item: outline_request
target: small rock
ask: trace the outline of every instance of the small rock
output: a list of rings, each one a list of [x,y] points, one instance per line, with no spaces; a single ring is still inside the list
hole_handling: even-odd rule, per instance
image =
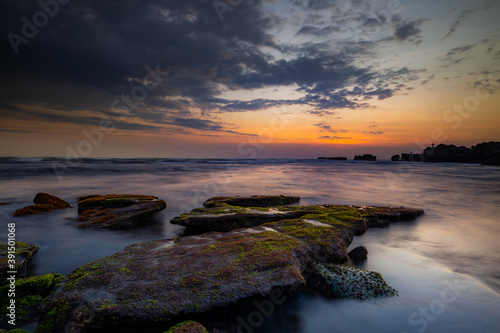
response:
[[[307,287],[311,288],[327,296],[336,298],[367,299],[378,297],[382,297],[398,295],[397,291],[395,290],[384,281],[380,273],[376,272],[368,271],[353,267],[330,264],[317,264],[316,268],[307,280]]]
[[[353,261],[359,261],[366,260],[367,258],[368,253],[367,249],[363,246],[360,246],[355,248],[347,254]]]
[[[57,197],[43,192],[39,192],[41,193],[37,193],[33,201],[36,205],[31,205],[17,210],[14,214],[15,217],[30,215],[32,215],[59,209],[65,209],[71,207],[67,202]]]

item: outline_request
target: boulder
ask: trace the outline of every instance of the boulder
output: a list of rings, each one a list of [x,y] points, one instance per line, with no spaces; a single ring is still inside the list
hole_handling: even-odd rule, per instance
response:
[[[39,192],[41,193],[37,193],[33,201],[34,201],[35,205],[26,206],[26,207],[16,210],[14,214],[15,217],[21,216],[32,215],[59,209],[65,209],[71,207],[67,202],[57,197],[43,192]]]
[[[330,264],[324,264],[320,263],[309,277],[307,281],[308,288],[314,289],[323,295],[335,298],[347,298],[364,300],[376,297],[384,297],[398,295],[397,291],[395,290],[385,282],[380,273],[365,270],[353,267]]]
[[[31,261],[34,255],[38,252],[39,248],[37,245],[21,242],[15,242],[15,246],[11,246],[6,242],[2,242],[0,245],[0,285],[7,283],[6,279],[10,274],[6,273],[9,271],[17,271],[17,277],[22,276],[26,274],[27,266]],[[15,256],[15,262],[13,267],[10,267],[9,258],[9,251],[12,255],[12,249]]]
[[[202,325],[194,321],[185,321],[183,322],[178,324],[172,327],[167,331],[163,332],[166,333],[208,333],[205,327]]]
[[[39,315],[39,308],[42,300],[48,296],[55,285],[63,279],[62,275],[58,274],[45,274],[47,275],[25,278],[16,279],[15,286],[16,326],[22,325],[32,320]],[[13,327],[7,322],[11,319],[7,315],[7,307],[12,299],[4,296],[0,302],[0,327],[6,328]],[[1,295],[7,296],[11,285],[4,285],[0,290]]]
[[[137,195],[118,195],[112,194],[110,195],[92,195],[78,198],[78,208],[80,227],[95,227],[100,228],[123,229],[134,227],[146,223],[148,218],[165,209],[167,205],[165,201],[153,196]]]
[[[367,259],[368,252],[366,248],[363,246],[358,246],[349,252],[348,255],[353,261],[362,261]]]

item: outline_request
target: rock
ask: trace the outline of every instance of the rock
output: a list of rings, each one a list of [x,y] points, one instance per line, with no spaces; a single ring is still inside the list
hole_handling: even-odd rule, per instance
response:
[[[391,161],[398,162],[400,161],[400,155],[394,155],[391,157]]]
[[[149,217],[166,208],[167,204],[165,201],[153,196],[137,195],[92,195],[78,198],[78,208],[80,227],[89,227],[121,229],[134,227],[145,223]]]
[[[209,199],[203,203],[203,206],[208,208],[215,207],[220,207],[226,204],[231,206],[248,207],[266,207],[288,205],[300,202],[300,197],[295,197],[279,195],[277,196],[255,195],[257,196],[245,197],[214,197]]]
[[[311,212],[304,209],[287,211],[286,207],[280,207],[279,209],[269,208],[257,210],[258,207],[247,208],[231,206],[227,205],[225,207],[203,208],[199,208],[193,209],[190,213],[184,214],[171,220],[170,223],[181,225],[190,228],[190,230],[201,232],[214,231],[225,232],[241,228],[245,228],[254,227],[269,222],[299,218]]]
[[[2,242],[0,245],[0,285],[7,283],[8,271],[16,271],[18,272],[17,276],[21,276],[26,274],[26,270],[28,265],[31,261],[34,255],[38,252],[39,248],[37,245],[27,243],[19,242],[15,242],[14,249],[6,242]],[[15,266],[13,270],[9,266],[9,249],[10,251],[14,250],[15,258]]]
[[[62,275],[58,274],[45,274],[47,275],[25,278],[16,279],[15,287],[16,325],[18,326],[33,320],[39,313],[39,307],[43,299],[47,297],[55,285],[63,279]],[[7,315],[7,307],[9,304],[11,298],[6,297],[2,297],[0,312],[0,327],[7,328],[12,326],[7,323],[10,319]],[[4,285],[0,290],[0,295],[7,295],[11,285]]]
[[[52,205],[57,209],[63,209],[71,207],[67,202],[55,196],[48,194],[49,193],[39,192],[41,193],[37,193],[33,201],[36,204],[47,204]]]
[[[14,214],[15,217],[22,216],[37,214],[45,212],[48,212],[53,210],[64,209],[71,207],[67,202],[57,197],[43,192],[39,192],[41,193],[37,193],[33,201],[34,201],[35,205],[31,205],[17,210]]]
[[[368,271],[353,267],[329,264],[323,264],[319,263],[307,281],[307,287],[317,291],[326,296],[337,298],[347,298],[364,300],[376,297],[382,297],[398,295],[397,291],[388,285],[383,279],[380,273]]]
[[[196,208],[191,211],[173,219],[169,222],[188,227],[190,230],[202,232],[211,231],[217,231],[226,232],[240,228],[253,227],[275,221],[294,219],[299,219],[311,214],[326,214],[324,220],[333,220],[334,222],[340,219],[347,219],[347,221],[364,220],[368,227],[377,227],[384,226],[392,222],[412,220],[423,214],[423,210],[406,208],[357,206],[335,205],[307,206],[250,207],[232,206],[224,202],[220,203],[217,198],[213,198],[206,201],[218,206],[207,208]],[[244,200],[248,198],[239,198]]]
[[[373,155],[369,154],[366,154],[362,155],[355,155],[354,160],[371,161],[376,161],[377,157]]]
[[[61,332],[68,327],[73,331],[117,331],[149,326],[168,327],[172,324],[214,309],[246,303],[256,298],[272,295],[274,290],[291,291],[304,287],[309,276],[308,269],[322,263],[345,263],[348,259],[346,251],[354,236],[363,234],[367,228],[369,214],[390,214],[394,211],[390,208],[330,205],[314,206],[243,207],[230,205],[215,198],[214,203],[217,207],[196,209],[185,217],[199,217],[208,211],[214,215],[237,216],[244,210],[244,214],[284,214],[282,220],[269,222],[263,218],[261,226],[238,229],[225,232],[210,232],[195,236],[182,237],[174,240],[161,240],[132,245],[120,252],[85,265],[68,275],[63,282],[57,286],[47,300],[43,302],[41,320],[37,332]],[[361,295],[370,294],[365,289],[378,291],[374,282],[372,289],[358,282]],[[217,222],[227,224],[227,229],[236,228],[238,224],[227,218]],[[374,273],[356,273],[363,278],[375,280]],[[86,203],[81,207],[96,207],[95,200]],[[313,285],[322,285],[314,279],[314,273],[310,280]],[[318,266],[328,272],[334,269],[329,266]],[[289,212],[297,213],[299,217],[290,218]],[[221,208],[221,214],[213,213]],[[117,322],[116,318],[120,318],[121,327]],[[392,214],[399,218],[402,214]]]
[[[321,160],[325,159],[327,160],[342,161],[346,161],[347,159],[347,157],[319,157],[316,159],[321,159]]]
[[[202,325],[194,321],[185,321],[183,322],[178,324],[174,326],[167,331],[163,332],[166,333],[208,333],[205,327]]]
[[[258,227],[251,229],[241,229],[226,233],[210,233],[199,236],[184,237],[176,240],[160,240],[129,246],[124,251],[88,264],[71,273],[54,291],[43,309],[43,317],[36,332],[60,332],[68,325],[78,331],[108,330],[119,331],[114,318],[118,318],[129,326],[167,323],[184,315],[201,313],[214,308],[233,304],[240,300],[269,294],[275,288],[286,290],[302,287],[305,283],[301,273],[310,259],[306,244],[268,228]]]
[[[348,253],[348,256],[354,261],[362,261],[367,259],[368,252],[366,248],[363,246],[358,246]]]
[[[397,208],[391,207],[379,207],[361,206],[360,209],[364,211],[366,215],[367,223],[368,228],[378,227],[382,227],[386,226],[392,222],[403,221],[408,221],[413,220],[420,216],[424,214],[424,210],[420,209],[416,209],[401,207]]]

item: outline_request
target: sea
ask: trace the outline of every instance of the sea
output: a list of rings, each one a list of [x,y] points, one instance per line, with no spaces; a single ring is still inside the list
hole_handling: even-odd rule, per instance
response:
[[[29,276],[56,272],[66,275],[84,264],[120,251],[129,245],[152,240],[176,238],[183,235],[184,228],[170,223],[172,218],[201,205],[207,199],[214,196],[285,195],[301,197],[300,205],[331,204],[401,206],[424,209],[426,214],[413,221],[395,223],[383,228],[369,229],[365,235],[355,237],[349,249],[362,245],[368,249],[368,259],[360,264],[347,264],[381,273],[386,281],[399,292],[399,296],[364,301],[326,298],[319,294],[301,291],[288,295],[285,302],[266,313],[258,308],[240,318],[247,324],[234,331],[275,333],[282,332],[326,333],[335,332],[500,332],[500,167],[476,164],[345,161],[280,159],[245,160],[215,159],[117,159],[102,158],[73,160],[53,158],[0,158],[0,241],[7,241],[7,223],[16,223],[16,240],[36,244],[41,247],[28,271]],[[78,197],[91,194],[138,194],[153,195],[168,201],[167,209],[157,214],[150,225],[129,230],[78,229],[76,204]],[[13,218],[16,209],[32,204],[36,192],[47,192],[69,201],[73,208],[32,216]],[[238,322],[228,314],[226,321]],[[27,330],[34,330],[34,325],[26,325]]]

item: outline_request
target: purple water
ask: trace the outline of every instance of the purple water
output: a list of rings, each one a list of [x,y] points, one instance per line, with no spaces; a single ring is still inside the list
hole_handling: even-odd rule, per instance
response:
[[[500,252],[498,247],[500,232],[500,168],[473,164],[406,164],[386,162],[341,162],[310,160],[220,160],[90,159],[56,174],[52,166],[65,160],[47,159],[1,159],[0,164],[0,201],[11,205],[0,205],[1,226],[0,235],[2,241],[6,241],[7,223],[16,222],[18,240],[38,244],[41,248],[29,273],[35,275],[56,272],[67,274],[86,263],[122,250],[127,245],[151,240],[178,237],[184,228],[168,223],[171,218],[200,205],[206,199],[215,195],[283,194],[300,196],[302,205],[327,203],[340,204],[406,206],[426,209],[426,214],[415,221],[397,223],[383,229],[371,229],[364,235],[355,239],[351,247],[363,245],[369,250],[369,259],[360,267],[380,272],[388,283],[399,291],[400,296],[369,301],[333,300],[302,292],[291,297],[260,325],[249,326],[255,332],[495,332],[500,326]],[[155,195],[167,201],[168,208],[156,216],[157,223],[143,228],[121,231],[78,229],[75,220],[77,216],[76,208],[29,217],[13,218],[12,213],[17,209],[30,204],[36,193],[42,191],[56,195],[76,206],[77,197],[92,194],[129,193]]]

